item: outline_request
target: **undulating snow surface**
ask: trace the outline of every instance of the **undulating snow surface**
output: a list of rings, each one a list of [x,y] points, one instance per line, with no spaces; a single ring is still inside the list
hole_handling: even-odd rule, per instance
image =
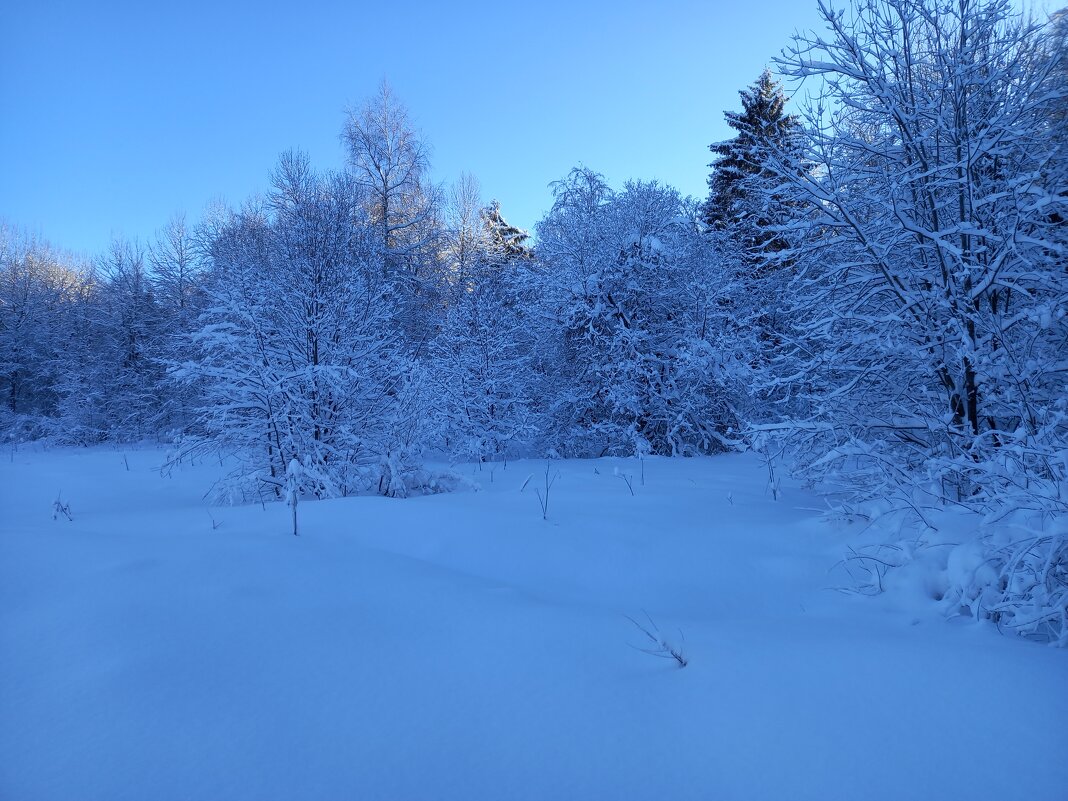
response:
[[[1068,797],[1068,653],[1000,635],[990,626],[947,624],[934,605],[906,592],[863,598],[833,591],[842,579],[830,569],[850,536],[819,518],[819,499],[789,485],[777,504],[765,495],[766,474],[747,456],[645,461],[645,483],[634,460],[557,461],[545,522],[534,490],[544,484],[544,462],[463,471],[480,489],[405,500],[365,497],[301,504],[302,537],[291,537],[284,505],[208,508],[201,496],[221,468],[211,464],[160,476],[161,450],[17,451],[0,462],[0,798],[13,801],[392,799],[934,799],[1061,801]],[[646,614],[690,657],[687,668],[640,652],[644,637],[627,618]],[[52,520],[52,504],[61,489],[74,518]],[[634,476],[634,497],[615,470]]]

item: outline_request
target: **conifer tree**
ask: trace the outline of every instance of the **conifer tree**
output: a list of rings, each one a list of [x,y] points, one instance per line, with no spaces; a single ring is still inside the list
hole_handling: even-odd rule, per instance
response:
[[[732,139],[710,145],[710,150],[717,156],[709,166],[714,170],[709,178],[710,195],[703,208],[704,222],[714,230],[728,232],[740,249],[744,263],[752,270],[763,273],[768,255],[783,251],[787,245],[773,227],[787,217],[773,193],[764,192],[776,180],[767,163],[772,158],[780,160],[796,151],[800,124],[797,117],[786,113],[785,106],[787,99],[780,84],[773,79],[769,70],[765,69],[755,83],[740,92],[743,110],[739,112],[725,111],[726,122],[739,133]]]
[[[532,257],[532,251],[525,243],[530,237],[529,233],[508,222],[501,213],[498,200],[493,200],[481,213],[484,228],[488,235],[489,241],[492,247],[504,262],[516,258],[528,259]]]

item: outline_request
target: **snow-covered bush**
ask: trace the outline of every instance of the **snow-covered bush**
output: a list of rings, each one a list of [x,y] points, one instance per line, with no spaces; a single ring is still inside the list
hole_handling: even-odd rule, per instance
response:
[[[1009,538],[1003,545],[991,541],[988,548],[995,556],[998,572],[995,589],[985,606],[987,613],[998,625],[1015,631],[1020,635],[1047,640],[1061,646],[1068,646],[1068,529],[1062,521],[1052,529]]]
[[[983,530],[976,539],[956,546],[950,550],[944,572],[941,604],[949,616],[963,615],[993,622],[1002,630],[1068,647],[1068,534],[1063,521],[1042,531],[1023,527],[995,526]]]

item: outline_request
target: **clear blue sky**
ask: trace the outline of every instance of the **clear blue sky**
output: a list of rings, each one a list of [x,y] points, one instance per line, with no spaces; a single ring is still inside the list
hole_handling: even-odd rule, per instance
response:
[[[234,204],[266,188],[267,176],[282,149],[301,148],[322,168],[339,167],[345,158],[338,137],[346,104],[360,104],[387,77],[431,145],[435,180],[450,182],[465,170],[478,177],[487,200],[495,196],[512,222],[530,228],[551,203],[547,184],[580,162],[604,173],[614,186],[629,178],[656,178],[694,195],[704,195],[710,142],[731,136],[721,111],[738,107],[737,91],[752,82],[795,30],[816,25],[815,0],[613,2],[361,3],[56,2],[52,0],[6,0],[0,11],[0,218],[43,234],[55,245],[87,254],[103,250],[113,233],[146,239],[177,210],[197,219],[208,202],[219,197]]]

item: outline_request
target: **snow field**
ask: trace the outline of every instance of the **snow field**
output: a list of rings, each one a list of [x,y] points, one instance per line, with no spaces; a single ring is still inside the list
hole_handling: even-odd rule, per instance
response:
[[[787,483],[777,504],[765,494],[766,473],[748,456],[646,461],[644,485],[636,460],[556,461],[546,522],[533,490],[544,485],[544,461],[458,469],[480,489],[404,500],[363,497],[300,504],[301,537],[293,538],[285,505],[209,507],[202,498],[220,466],[200,465],[160,476],[163,451],[83,449],[10,452],[0,465],[0,798],[21,801],[219,799],[891,799],[914,798],[1064,800],[1068,795],[1068,661],[1064,652],[999,635],[988,625],[949,625],[920,593],[892,592],[869,600],[832,591],[839,578],[827,571],[841,555],[848,534],[819,518],[820,500]],[[688,668],[642,653],[643,637],[625,617],[646,614],[690,657]],[[73,522],[50,517],[58,490],[71,505]],[[634,476],[634,497],[616,471]]]

